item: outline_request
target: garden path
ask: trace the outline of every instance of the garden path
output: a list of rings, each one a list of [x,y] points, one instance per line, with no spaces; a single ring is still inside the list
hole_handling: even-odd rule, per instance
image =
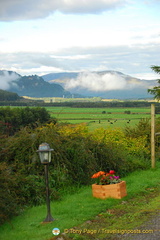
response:
[[[121,235],[122,236],[117,236],[117,238],[116,240],[149,240],[160,240],[160,208],[159,210],[155,212],[154,216],[151,217],[150,220],[149,220],[143,224],[138,228],[141,232],[142,233],[138,233],[134,234],[133,233]]]

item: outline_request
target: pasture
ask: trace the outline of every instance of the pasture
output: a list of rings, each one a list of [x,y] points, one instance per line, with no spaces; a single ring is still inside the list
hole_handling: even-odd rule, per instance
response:
[[[87,124],[90,130],[97,128],[103,127],[104,128],[109,128],[124,127],[128,125],[133,126],[138,123],[141,119],[148,118],[150,118],[150,108],[97,108],[82,108],[60,107],[46,107],[46,108],[49,112],[51,116],[51,117],[55,117],[59,122],[65,122],[73,124],[79,123],[83,123]]]

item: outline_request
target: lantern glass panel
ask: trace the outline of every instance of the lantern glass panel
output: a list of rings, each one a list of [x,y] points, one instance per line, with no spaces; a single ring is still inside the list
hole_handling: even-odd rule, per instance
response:
[[[44,164],[47,163],[51,162],[51,152],[47,152],[43,151],[44,152],[39,152],[39,156],[42,164],[43,162]]]
[[[39,154],[40,160],[42,164],[46,164],[51,162],[51,151],[53,151],[53,149],[50,149],[50,147],[48,143],[43,143],[39,145],[39,149],[37,151]]]

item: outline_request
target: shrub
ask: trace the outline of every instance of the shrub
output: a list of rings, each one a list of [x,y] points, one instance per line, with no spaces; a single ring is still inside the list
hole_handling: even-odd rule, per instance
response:
[[[131,114],[131,111],[127,111],[129,110],[125,111],[124,110],[124,114]]]
[[[7,167],[6,163],[1,163],[0,166],[0,224],[12,217],[14,215],[18,214],[19,211],[17,201],[17,196],[15,192],[17,185],[17,184],[14,177],[12,176],[11,175],[9,170]]]

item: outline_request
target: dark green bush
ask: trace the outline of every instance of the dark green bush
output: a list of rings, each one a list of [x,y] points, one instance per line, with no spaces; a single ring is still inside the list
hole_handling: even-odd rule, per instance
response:
[[[125,110],[127,111],[124,111],[125,114],[131,114],[131,111]]]
[[[20,130],[21,127],[30,126],[33,128],[37,127],[39,123],[40,124],[43,124],[48,121],[50,120],[50,116],[46,109],[44,108],[36,107],[28,108],[30,107],[20,108],[15,108],[5,107],[1,107],[0,110],[0,133],[3,134],[12,135],[16,132]]]

